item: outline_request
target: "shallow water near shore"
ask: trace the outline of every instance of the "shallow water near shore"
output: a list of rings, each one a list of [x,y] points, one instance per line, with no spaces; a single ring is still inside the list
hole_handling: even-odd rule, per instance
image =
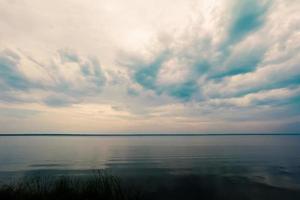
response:
[[[296,198],[295,194],[299,195],[300,187],[300,135],[239,135],[209,136],[89,136],[0,136],[0,183],[6,183],[23,177],[34,176],[61,176],[82,177],[91,175],[95,170],[102,169],[134,184],[143,186],[154,195],[159,195],[159,190],[164,190],[166,194],[174,194],[181,189],[177,196],[184,195],[184,190],[195,198],[200,186],[203,190],[210,191],[217,190],[221,192],[238,192],[250,195],[247,191],[258,191],[262,199],[265,191],[267,195],[273,194],[279,198],[280,194]],[[258,198],[253,192],[253,198]]]

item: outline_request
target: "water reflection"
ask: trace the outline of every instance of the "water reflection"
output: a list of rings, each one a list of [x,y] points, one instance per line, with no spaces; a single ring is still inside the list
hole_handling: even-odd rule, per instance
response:
[[[0,137],[0,177],[1,181],[17,176],[39,174],[59,175],[63,174],[76,175],[85,175],[96,169],[106,169],[120,176],[129,177],[168,177],[184,175],[189,176],[239,177],[243,177],[255,182],[283,188],[300,188],[300,136],[203,136],[177,137],[171,136],[163,137],[54,137]]]

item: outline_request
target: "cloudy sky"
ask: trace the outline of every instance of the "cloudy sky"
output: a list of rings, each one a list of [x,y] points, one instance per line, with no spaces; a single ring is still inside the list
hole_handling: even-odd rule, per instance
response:
[[[70,132],[91,133],[225,133],[300,132],[300,0],[125,0],[0,0],[0,133],[66,133]]]

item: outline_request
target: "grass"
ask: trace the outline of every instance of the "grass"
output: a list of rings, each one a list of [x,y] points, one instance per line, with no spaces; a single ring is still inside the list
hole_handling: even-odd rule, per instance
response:
[[[79,178],[61,177],[57,178],[43,177],[26,178],[11,184],[3,185],[0,188],[0,200],[54,200],[63,200],[67,199],[74,200],[95,200],[93,199],[102,200],[137,200],[141,199],[142,195],[140,191],[136,188],[130,187],[126,185],[122,184],[121,180],[114,176],[108,174],[102,171],[97,171],[92,177],[84,178]]]
[[[136,180],[132,179],[120,179],[104,171],[96,171],[93,175],[89,176],[75,177],[59,177],[31,176],[20,180],[10,184],[0,186],[0,200],[97,200],[176,200],[180,200],[184,199],[189,200],[241,200],[275,200],[279,199],[292,200],[300,199],[300,190],[281,188],[261,183],[254,182],[250,179],[243,177],[231,177],[210,175],[204,176],[191,175],[165,176],[138,177]],[[134,187],[133,185],[139,185]]]

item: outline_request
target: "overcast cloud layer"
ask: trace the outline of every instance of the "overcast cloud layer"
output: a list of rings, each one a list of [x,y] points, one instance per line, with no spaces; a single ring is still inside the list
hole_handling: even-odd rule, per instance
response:
[[[82,132],[105,133],[111,132],[134,133],[244,133],[279,132],[300,132],[300,2],[296,0],[214,0],[210,1],[192,0],[129,0],[125,1],[117,0],[53,0],[49,1],[31,0],[0,0],[0,133],[40,132]]]

